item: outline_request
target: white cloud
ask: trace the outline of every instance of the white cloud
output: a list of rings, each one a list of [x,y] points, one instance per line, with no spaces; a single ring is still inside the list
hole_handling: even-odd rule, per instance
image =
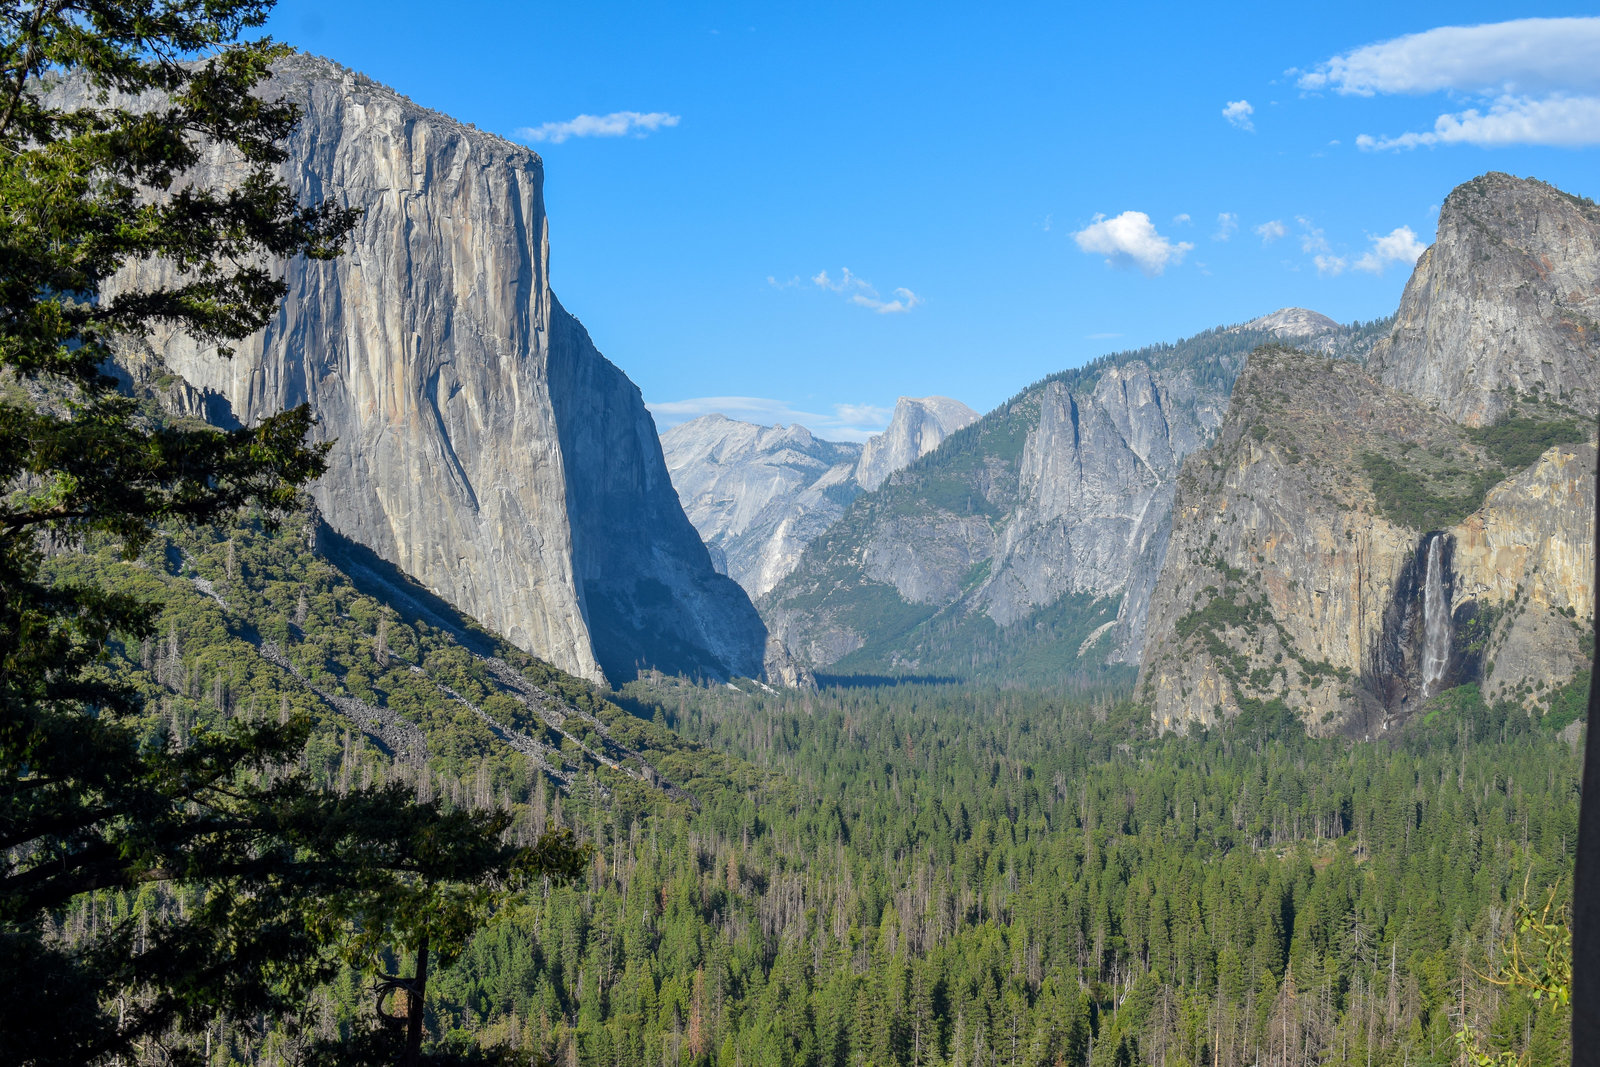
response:
[[[1228,101],[1220,113],[1230,124],[1239,129],[1249,132],[1254,132],[1252,117],[1255,108],[1246,100]]]
[[[1173,223],[1177,225],[1187,225],[1192,224],[1192,217],[1187,213],[1181,213],[1173,217]]]
[[[666,428],[708,414],[721,414],[729,418],[767,425],[803,425],[827,439],[861,441],[885,429],[893,413],[893,408],[861,403],[840,403],[832,405],[831,414],[798,409],[786,401],[761,397],[717,396],[647,404],[659,428]]]
[[[903,287],[898,287],[892,291],[892,300],[883,300],[869,294],[859,293],[851,295],[851,302],[859,306],[866,307],[878,313],[904,313],[921,304],[923,300],[910,290]]]
[[[548,122],[536,127],[519,128],[514,135],[519,139],[535,142],[561,143],[570,138],[597,137],[618,137],[631,134],[640,137],[664,127],[673,127],[679,124],[680,116],[664,112],[644,113],[632,111],[621,111],[601,116],[582,114],[563,122]]]
[[[1365,151],[1411,149],[1422,146],[1465,144],[1492,147],[1521,144],[1572,147],[1600,144],[1600,97],[1554,95],[1541,99],[1506,95],[1495,99],[1484,111],[1477,108],[1439,115],[1432,131],[1407,132],[1395,137],[1375,137],[1364,134],[1357,137],[1357,146]]]
[[[1329,88],[1341,93],[1370,96],[1379,93],[1426,93],[1447,90],[1484,93],[1541,92],[1600,86],[1600,17],[1532,18],[1475,26],[1442,27],[1360,47],[1331,59],[1298,78],[1300,88],[1314,90]]]
[[[855,275],[847,268],[842,268],[838,278],[831,277],[825,269],[811,278],[812,283],[827,291],[846,295],[850,303],[867,308],[881,314],[891,314],[907,312],[923,303],[922,299],[906,287],[898,287],[892,290],[891,299],[882,299],[874,285]],[[787,287],[768,276],[769,283],[783,287]]]
[[[1400,226],[1386,235],[1371,237],[1372,248],[1355,262],[1354,269],[1381,274],[1392,262],[1412,266],[1427,248],[1408,226]]]
[[[1289,230],[1281,220],[1271,220],[1253,228],[1254,232],[1261,237],[1264,244],[1269,244],[1285,236]]]
[[[1212,235],[1212,240],[1227,242],[1237,230],[1239,225],[1237,213],[1223,212],[1217,216],[1217,229]]]
[[[1330,246],[1322,229],[1315,227],[1311,219],[1305,216],[1296,216],[1296,222],[1301,228],[1300,240],[1302,251],[1308,253],[1326,253],[1330,251]]]
[[[1523,144],[1572,147],[1600,144],[1600,26],[1600,17],[1522,19],[1477,26],[1442,27],[1364,46],[1334,57],[1309,72],[1298,72],[1298,85],[1305,90],[1331,89],[1346,95],[1453,93],[1475,98],[1473,107],[1438,115],[1431,130],[1405,132],[1395,136],[1359,135],[1355,143],[1363,150],[1410,149],[1425,146],[1468,144],[1484,147]]]
[[[1342,273],[1347,267],[1347,262],[1345,258],[1329,254],[1318,254],[1312,259],[1319,275],[1326,276],[1336,276]]]
[[[1194,246],[1187,242],[1175,243],[1159,234],[1146,212],[1126,211],[1111,219],[1100,213],[1094,216],[1090,225],[1072,235],[1082,252],[1105,255],[1108,265],[1134,264],[1147,276],[1161,275],[1169,264],[1177,265]]]

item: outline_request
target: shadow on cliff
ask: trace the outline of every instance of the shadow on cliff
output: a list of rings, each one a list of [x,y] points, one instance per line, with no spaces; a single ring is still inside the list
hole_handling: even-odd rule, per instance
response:
[[[316,521],[316,551],[340,569],[360,592],[383,602],[395,610],[409,626],[421,622],[447,633],[474,655],[486,658],[497,655],[494,641],[478,623],[420,584],[395,565],[379,556],[369,548],[340,534],[319,517]]]
[[[697,679],[762,676],[768,631],[742,587],[714,568],[707,548],[686,516],[669,476],[656,429],[638,387],[596,349],[585,328],[552,297],[548,380],[564,465],[575,574],[595,658],[614,688],[646,669]]]

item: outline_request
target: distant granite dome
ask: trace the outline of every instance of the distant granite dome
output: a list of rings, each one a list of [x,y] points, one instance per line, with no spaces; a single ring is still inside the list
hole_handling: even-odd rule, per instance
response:
[[[333,530],[377,553],[520,647],[577,676],[621,683],[641,667],[697,675],[760,675],[766,634],[744,591],[713,569],[709,555],[677,502],[651,419],[634,384],[604,357],[551,293],[542,163],[531,150],[420,107],[394,91],[324,59],[297,54],[275,64],[268,88],[303,108],[280,172],[302,199],[326,197],[364,211],[346,254],[331,262],[293,261],[285,271],[289,292],[273,322],[224,360],[184,335],[160,337],[151,358],[226,399],[241,422],[308,401],[319,419],[318,436],[336,442],[312,495]],[[234,163],[214,156],[195,177],[223,186],[239,174]],[[142,266],[118,281],[135,287],[158,267]]]
[[[668,429],[660,436],[666,463],[685,511],[724,571],[755,597],[764,592],[791,570],[807,543],[835,521],[858,491],[853,479],[861,444],[821,441],[803,426],[762,426],[710,414]]]
[[[863,449],[856,473],[856,481],[864,490],[875,490],[892,474],[934,450],[948,435],[978,420],[979,414],[959,401],[939,396],[921,398],[900,397],[888,427],[883,433],[870,438]]]
[[[1310,337],[1343,331],[1344,327],[1334,320],[1318,312],[1302,308],[1292,307],[1278,310],[1232,328],[1231,332],[1255,331],[1268,333],[1274,337],[1286,340]]]

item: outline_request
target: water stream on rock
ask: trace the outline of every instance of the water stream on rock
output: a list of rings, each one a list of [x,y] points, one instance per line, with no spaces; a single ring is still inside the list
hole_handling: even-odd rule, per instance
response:
[[[1451,612],[1444,593],[1442,569],[1442,534],[1436,534],[1430,539],[1424,590],[1424,637],[1422,663],[1422,700],[1428,699],[1437,693],[1449,663],[1451,636]]]

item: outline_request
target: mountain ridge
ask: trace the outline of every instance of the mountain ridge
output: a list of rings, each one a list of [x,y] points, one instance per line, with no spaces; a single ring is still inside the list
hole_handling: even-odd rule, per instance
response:
[[[1226,409],[1228,390],[1246,353],[1271,334],[1220,327],[1180,342],[1107,356],[1038,381],[853,503],[840,520],[808,548],[795,572],[757,602],[771,632],[815,671],[1001,677],[1008,663],[1028,663],[1027,677],[1052,684],[1066,676],[1137,661],[1143,638],[1145,609],[1162,560],[1177,460],[1207,440]],[[1341,349],[1356,353],[1369,343],[1375,328],[1367,326],[1338,332]]]

